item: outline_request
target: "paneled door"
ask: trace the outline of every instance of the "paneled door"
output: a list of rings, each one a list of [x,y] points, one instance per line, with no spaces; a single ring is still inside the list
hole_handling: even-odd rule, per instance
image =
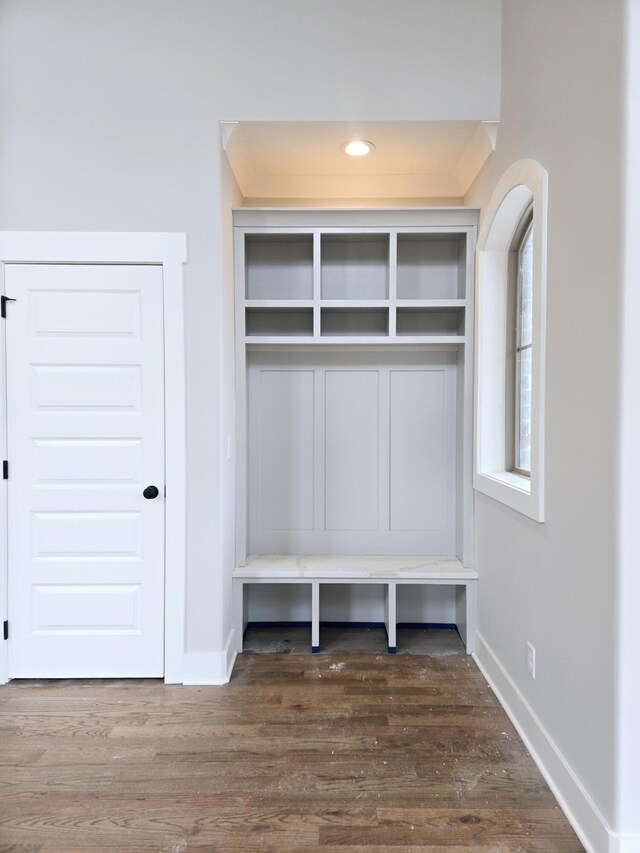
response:
[[[9,677],[161,677],[164,669],[164,391],[162,270],[160,266],[13,264],[5,266],[6,304],[8,447]]]

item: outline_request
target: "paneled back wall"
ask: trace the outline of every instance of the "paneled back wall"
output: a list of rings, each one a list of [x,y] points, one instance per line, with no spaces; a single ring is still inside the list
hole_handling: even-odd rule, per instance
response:
[[[305,351],[252,351],[248,368],[248,521],[249,554],[321,554],[454,555],[456,539],[456,351],[431,348],[409,351]]]

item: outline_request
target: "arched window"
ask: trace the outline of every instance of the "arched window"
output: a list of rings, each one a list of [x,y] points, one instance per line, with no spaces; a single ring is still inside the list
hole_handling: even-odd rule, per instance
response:
[[[479,491],[538,521],[544,521],[544,387],[546,296],[546,232],[547,174],[541,165],[529,159],[512,164],[500,181],[484,215],[478,243],[477,264],[478,272],[476,360],[475,455],[474,487]]]

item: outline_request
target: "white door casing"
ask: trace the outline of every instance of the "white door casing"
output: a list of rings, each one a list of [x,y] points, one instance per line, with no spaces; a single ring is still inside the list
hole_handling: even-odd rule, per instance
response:
[[[152,264],[161,267],[164,325],[165,469],[165,538],[164,679],[166,683],[182,683],[185,677],[186,509],[186,394],[183,266],[187,260],[186,234],[182,233],[156,232],[94,232],[0,231],[0,291],[4,293],[4,274],[8,264],[30,263],[65,264]],[[8,480],[0,480],[0,620],[11,620],[7,602],[8,567],[6,542],[8,538]],[[3,458],[7,459],[6,327],[11,321],[0,321],[0,449]],[[7,642],[0,642],[0,684],[9,678]]]
[[[156,266],[13,264],[5,268],[5,294],[14,299],[6,329],[7,375],[9,612],[11,616],[9,677],[89,677],[162,676],[164,669],[164,416],[162,267]],[[161,492],[155,500],[145,500],[141,491],[153,483]]]

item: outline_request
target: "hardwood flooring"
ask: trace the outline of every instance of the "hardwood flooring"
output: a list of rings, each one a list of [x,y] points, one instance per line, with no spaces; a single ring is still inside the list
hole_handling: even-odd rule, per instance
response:
[[[16,853],[94,851],[209,851],[213,853],[414,853],[418,851],[537,851],[567,853],[583,849],[519,738],[471,659],[461,656],[444,657],[253,654],[240,655],[231,684],[222,687],[170,687],[156,681],[73,681],[13,682],[0,689],[0,851]]]

